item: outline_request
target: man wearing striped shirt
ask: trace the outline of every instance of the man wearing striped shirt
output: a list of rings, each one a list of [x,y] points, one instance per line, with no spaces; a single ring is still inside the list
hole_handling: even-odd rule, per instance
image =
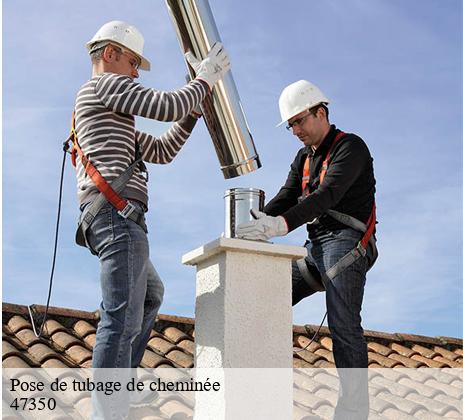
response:
[[[200,114],[195,111],[214,86],[231,67],[228,56],[220,44],[216,44],[204,60],[200,61],[187,57],[196,73],[196,78],[177,91],[163,92],[141,86],[134,81],[139,76],[138,69],[149,70],[151,65],[143,55],[143,37],[135,27],[119,20],[104,25],[87,44],[92,63],[93,77],[80,88],[75,105],[75,131],[83,154],[111,185],[139,156],[145,162],[164,164],[171,162],[187,140]],[[84,233],[86,246],[100,259],[102,300],[100,308],[100,315],[93,355],[93,368],[122,368],[137,367],[140,363],[156,316],[163,298],[163,285],[149,258],[149,249],[143,213],[147,210],[148,204],[146,169],[142,163],[136,166],[132,175],[120,194],[140,216],[138,222],[126,217],[110,203],[106,202]],[[78,158],[77,168],[78,199],[82,211],[81,220],[100,192]],[[135,115],[161,121],[174,121],[173,125],[159,138],[135,129]]]

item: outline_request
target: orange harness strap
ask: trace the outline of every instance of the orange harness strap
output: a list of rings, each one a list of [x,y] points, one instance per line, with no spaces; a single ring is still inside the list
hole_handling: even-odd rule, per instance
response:
[[[75,128],[75,115],[73,111],[72,115],[71,128],[71,133],[69,139],[72,143],[71,156],[73,166],[76,166],[76,155],[78,155],[87,174],[92,180],[97,188],[118,211],[124,210],[128,204],[128,201],[124,199],[118,194],[114,190],[96,168],[84,154],[79,145]]]

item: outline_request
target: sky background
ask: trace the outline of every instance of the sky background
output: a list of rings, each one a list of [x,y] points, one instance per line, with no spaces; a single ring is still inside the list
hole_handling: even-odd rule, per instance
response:
[[[279,121],[278,99],[283,87],[302,78],[317,84],[330,100],[330,120],[343,130],[361,135],[373,154],[377,187],[379,261],[368,275],[362,315],[365,329],[439,336],[463,336],[462,237],[462,154],[462,0],[371,0],[279,1],[209,0],[222,40],[231,56],[232,72],[263,167],[252,174],[229,180],[223,179],[212,143],[203,121],[199,122],[187,144],[171,165],[150,165],[150,210],[147,216],[152,259],[167,288],[161,313],[194,317],[195,287],[195,268],[181,265],[182,255],[219,237],[224,228],[224,190],[237,187],[263,188],[269,201],[285,181],[289,167],[301,143],[282,127],[274,128]],[[183,86],[186,68],[164,1],[50,1],[14,0],[3,4],[3,301],[20,304],[45,304],[52,254],[62,153],[61,143],[68,136],[70,116],[78,88],[91,76],[90,62],[84,46],[102,24],[111,20],[124,20],[137,26],[145,36],[145,54],[152,62],[152,72],[141,72],[140,84],[162,90],[173,90]],[[98,308],[100,297],[98,260],[73,242],[78,213],[74,168],[67,161],[58,256],[51,305],[92,311]],[[324,294],[319,293],[301,302],[294,310],[294,323],[319,323],[325,311]],[[169,124],[138,119],[138,128],[159,136]],[[306,238],[303,227],[277,242],[301,246]]]

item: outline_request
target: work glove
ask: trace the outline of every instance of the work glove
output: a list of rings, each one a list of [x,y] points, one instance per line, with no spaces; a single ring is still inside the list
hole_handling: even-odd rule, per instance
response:
[[[211,90],[216,83],[229,71],[231,66],[229,57],[222,44],[218,42],[213,45],[213,46],[204,60],[200,61],[189,51],[185,54],[185,58],[194,70],[196,75],[196,79],[200,79],[207,82]]]
[[[275,236],[285,236],[288,232],[288,228],[285,219],[281,216],[274,217],[268,216],[264,213],[254,209],[250,211],[252,215],[256,220],[238,225],[236,232],[236,237],[244,239],[259,240],[266,241]]]

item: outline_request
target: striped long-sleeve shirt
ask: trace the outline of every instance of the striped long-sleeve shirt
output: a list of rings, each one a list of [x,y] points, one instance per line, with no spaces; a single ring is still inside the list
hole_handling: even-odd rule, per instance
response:
[[[194,80],[177,91],[165,92],[143,87],[127,76],[110,73],[104,73],[92,78],[81,87],[77,95],[75,106],[75,126],[78,140],[83,152],[108,182],[114,181],[134,160],[137,145],[144,161],[152,163],[165,164],[171,162],[189,137],[197,119],[188,115],[205,97],[210,89],[205,82]],[[138,167],[121,195],[125,198],[141,201],[147,206],[148,201],[146,180]],[[77,164],[77,178],[78,198],[81,205],[93,200],[99,193],[93,182],[86,174],[79,158]],[[176,121],[160,138],[135,130],[135,116],[140,116],[161,121]]]

